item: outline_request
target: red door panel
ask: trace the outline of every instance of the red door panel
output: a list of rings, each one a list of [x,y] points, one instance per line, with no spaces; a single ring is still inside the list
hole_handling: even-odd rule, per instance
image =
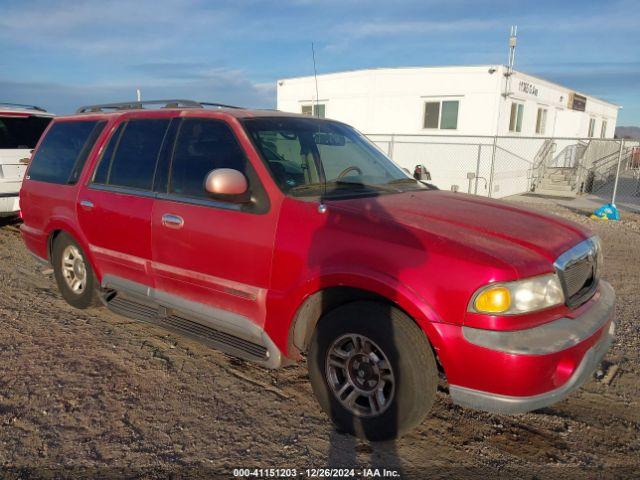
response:
[[[152,216],[153,269],[156,280],[156,288],[185,298],[248,317],[260,325],[264,323],[264,303],[269,280],[276,219],[272,213],[260,215],[213,207],[156,199]],[[179,229],[162,221],[164,215],[172,215],[180,218],[183,223]]]
[[[85,187],[79,196],[78,219],[81,227],[89,243],[89,247],[102,275],[107,274],[114,275],[150,286],[153,284],[149,269],[151,258],[151,217],[154,200],[152,196],[147,197],[114,192]]]

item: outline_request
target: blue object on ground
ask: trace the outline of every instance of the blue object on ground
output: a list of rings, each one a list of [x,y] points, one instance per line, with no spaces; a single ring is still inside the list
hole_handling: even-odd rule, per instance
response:
[[[606,204],[594,211],[594,215],[600,218],[611,220],[620,220],[619,212],[615,204]]]

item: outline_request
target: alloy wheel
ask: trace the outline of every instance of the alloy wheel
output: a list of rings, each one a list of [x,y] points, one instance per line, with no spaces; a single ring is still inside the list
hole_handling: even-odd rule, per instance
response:
[[[335,340],[328,350],[326,361],[326,378],[331,391],[341,404],[354,415],[362,417],[371,417],[381,415],[392,403],[395,390],[395,377],[387,356],[377,344],[364,335],[351,333],[341,336]]]
[[[68,245],[63,252],[61,261],[63,277],[68,287],[76,294],[81,294],[86,287],[87,275],[86,267],[84,259],[78,247],[74,245]]]

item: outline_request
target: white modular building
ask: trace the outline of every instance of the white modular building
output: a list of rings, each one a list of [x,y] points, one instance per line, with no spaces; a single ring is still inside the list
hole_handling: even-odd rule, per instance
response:
[[[510,71],[503,65],[389,68],[368,69],[318,75],[317,80],[312,76],[282,79],[277,82],[277,110],[315,115],[339,120],[352,125],[365,134],[441,135],[551,137],[572,137],[613,138],[619,106],[537,77],[516,71]]]

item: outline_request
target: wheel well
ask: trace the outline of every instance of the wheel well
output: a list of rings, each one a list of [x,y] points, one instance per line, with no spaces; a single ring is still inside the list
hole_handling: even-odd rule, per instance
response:
[[[50,262],[52,259],[52,252],[54,243],[56,238],[62,233],[63,233],[63,230],[55,230],[50,233],[50,234],[47,241],[47,257]]]
[[[289,332],[288,350],[290,358],[300,357],[300,353],[306,353],[317,324],[321,317],[332,310],[346,304],[361,300],[375,301],[389,305],[403,311],[422,330],[415,319],[394,302],[383,296],[370,291],[352,287],[330,287],[315,293],[308,297],[296,313]],[[427,338],[430,347],[434,355],[439,372],[445,377],[445,372],[440,360],[438,353],[429,339]]]
[[[330,287],[317,292],[308,297],[298,310],[292,324],[289,335],[289,351],[295,354],[306,352],[310,344],[311,338],[318,322],[322,316],[334,309],[345,304],[364,300],[375,301],[399,307],[385,297],[369,291],[351,287],[340,287]]]

